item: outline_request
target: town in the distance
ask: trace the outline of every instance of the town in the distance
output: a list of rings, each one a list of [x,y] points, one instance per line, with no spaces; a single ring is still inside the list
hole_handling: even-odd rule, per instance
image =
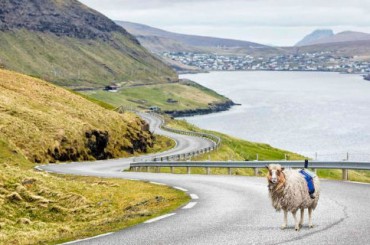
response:
[[[277,47],[246,41],[211,37],[182,34],[170,32],[142,24],[120,21],[116,22],[121,25],[135,35],[142,45],[174,68],[180,73],[218,71],[253,71],[257,70],[268,71],[317,71],[362,74],[365,78],[370,79],[370,44],[370,33],[351,31],[345,31],[337,33],[330,29],[318,29],[307,35],[293,46],[289,47]]]
[[[332,55],[330,51],[320,52],[282,55],[278,55],[270,57],[254,57],[249,55],[239,56],[230,56],[204,53],[182,52],[165,52],[158,54],[161,56],[176,61],[180,62],[185,65],[197,67],[199,69],[205,71],[244,71],[253,70],[288,71],[323,71],[332,72],[355,73],[365,74],[370,73],[370,61],[358,61],[353,57],[344,56],[340,57]]]

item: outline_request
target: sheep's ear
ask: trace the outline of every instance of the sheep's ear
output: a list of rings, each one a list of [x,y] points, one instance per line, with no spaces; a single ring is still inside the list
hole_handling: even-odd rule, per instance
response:
[[[281,167],[281,171],[284,171],[285,169],[285,167]]]
[[[265,168],[269,170],[269,166],[268,165],[264,166],[267,167]]]

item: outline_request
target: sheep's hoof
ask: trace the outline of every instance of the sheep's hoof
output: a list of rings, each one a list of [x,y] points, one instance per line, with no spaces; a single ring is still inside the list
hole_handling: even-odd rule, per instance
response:
[[[280,228],[283,230],[287,227],[284,223]]]
[[[315,225],[311,224],[310,223],[309,228],[314,228],[314,226]]]
[[[294,228],[296,229],[294,230],[299,231],[300,230],[300,226]]]

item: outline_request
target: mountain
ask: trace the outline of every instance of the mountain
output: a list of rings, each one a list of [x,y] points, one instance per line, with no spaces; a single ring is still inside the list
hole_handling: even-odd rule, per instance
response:
[[[320,40],[320,39],[324,39],[333,36],[334,34],[333,30],[328,29],[325,29],[321,30],[316,30],[309,34],[305,36],[302,40],[298,42],[295,46],[303,46],[312,44]]]
[[[239,40],[211,37],[205,36],[189,35],[170,32],[156,28],[141,24],[123,21],[116,21],[116,23],[120,25],[137,38],[144,47],[155,53],[162,52],[206,52],[204,53],[213,52],[229,54],[228,53],[236,54],[241,50],[250,54],[254,53],[267,52],[265,50],[276,51],[276,49],[268,46],[252,42]]]
[[[102,107],[62,88],[38,79],[10,71],[0,69],[0,138],[12,143],[13,148],[23,154],[32,162],[43,163],[59,161],[71,161],[101,159],[126,156],[136,152],[145,152],[153,143],[153,138],[148,129],[148,125],[137,117],[130,114],[120,114]]]
[[[320,39],[313,42],[309,45],[288,48],[285,50],[294,54],[299,53],[299,52],[303,53],[310,52],[308,53],[317,52],[328,52],[332,55],[339,57],[352,57],[356,56],[358,59],[369,60],[370,54],[370,34],[357,32],[352,32],[348,31],[346,32],[342,32],[330,37]]]
[[[311,45],[328,44],[340,43],[349,42],[370,41],[370,34],[366,33],[350,31],[343,31],[345,32],[341,32],[334,35],[327,35],[325,36],[324,34],[319,38],[308,40],[307,38],[306,42],[303,42],[303,44],[298,45],[299,43],[295,46],[307,46]],[[311,34],[306,37],[308,37],[313,34]],[[329,34],[329,30],[327,34]]]
[[[175,72],[141,46],[137,40],[123,28],[106,17],[75,0],[24,0],[12,1],[0,1],[0,66],[51,81],[57,84],[73,88],[95,88],[114,83],[128,82],[133,83],[157,83],[178,80]]]

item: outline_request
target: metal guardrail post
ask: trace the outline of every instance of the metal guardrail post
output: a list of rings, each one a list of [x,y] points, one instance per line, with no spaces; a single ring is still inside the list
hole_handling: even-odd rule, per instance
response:
[[[191,174],[191,167],[187,167],[187,174]]]
[[[210,173],[210,167],[206,167],[206,174],[209,175]]]
[[[232,175],[232,168],[228,167],[228,175]]]
[[[348,181],[348,169],[342,169],[342,180],[347,181]]]
[[[173,175],[174,173],[174,167],[170,167],[170,170]]]
[[[259,168],[253,168],[254,170],[254,176],[258,176]]]

